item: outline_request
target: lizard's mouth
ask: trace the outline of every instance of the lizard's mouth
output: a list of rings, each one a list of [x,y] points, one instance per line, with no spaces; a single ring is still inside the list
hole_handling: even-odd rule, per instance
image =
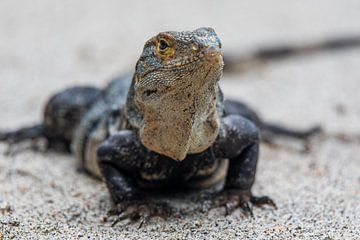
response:
[[[170,70],[189,67],[191,65],[205,63],[215,64],[220,63],[223,65],[223,59],[221,51],[218,50],[208,49],[204,51],[203,51],[190,59],[185,58],[164,66],[163,69]],[[198,68],[202,67],[199,64]]]
[[[180,59],[176,61],[169,61],[169,63],[165,63],[164,66],[153,69],[150,70],[143,73],[140,77],[142,79],[146,78],[149,74],[160,71],[172,71],[176,70],[178,71],[190,69],[195,70],[196,68],[200,68],[203,67],[203,64],[210,64],[219,65],[220,70],[224,69],[223,68],[223,59],[222,52],[217,49],[209,48],[205,50],[194,56],[190,58],[187,57],[185,58]],[[192,69],[191,66],[194,66],[195,69]],[[139,86],[141,86],[141,82],[140,80]]]

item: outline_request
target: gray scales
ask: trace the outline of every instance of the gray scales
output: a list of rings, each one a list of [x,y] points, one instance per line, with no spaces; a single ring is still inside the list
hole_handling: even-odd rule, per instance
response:
[[[257,197],[252,195],[251,190],[255,176],[260,136],[268,141],[277,136],[285,136],[304,140],[320,131],[318,127],[301,131],[262,121],[256,112],[243,103],[224,99],[218,83],[223,71],[223,60],[220,40],[212,28],[200,28],[193,31],[173,32],[160,33],[146,42],[133,76],[127,75],[114,79],[104,90],[91,87],[75,87],[67,89],[53,96],[45,107],[43,123],[13,131],[0,133],[0,140],[13,144],[26,140],[46,139],[49,148],[65,150],[73,153],[78,160],[80,168],[106,182],[113,201],[116,205],[119,218],[145,219],[153,215],[164,215],[172,213],[165,204],[149,203],[146,195],[151,194],[147,189],[191,188],[208,188],[224,181],[223,189],[208,198],[209,207],[225,206],[228,213],[239,207],[251,215],[253,205],[269,205],[276,207],[275,203],[267,196]],[[299,54],[321,50],[331,50],[360,44],[357,39],[339,39],[318,44],[314,47],[285,47],[263,50],[247,58],[228,57],[227,72],[236,71],[241,66],[252,66],[275,59],[280,59]]]

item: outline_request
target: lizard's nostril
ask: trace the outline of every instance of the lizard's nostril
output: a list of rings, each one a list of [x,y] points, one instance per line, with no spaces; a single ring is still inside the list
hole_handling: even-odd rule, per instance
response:
[[[218,45],[220,49],[222,48],[222,44],[220,40],[218,40]]]

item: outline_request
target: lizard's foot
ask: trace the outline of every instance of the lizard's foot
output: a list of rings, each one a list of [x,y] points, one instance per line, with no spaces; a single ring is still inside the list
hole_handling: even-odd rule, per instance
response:
[[[14,155],[23,151],[30,149],[40,151],[45,151],[48,145],[47,140],[45,136],[45,128],[43,124],[40,124],[29,127],[21,128],[17,130],[13,131],[5,132],[0,132],[0,142],[3,142],[8,145],[8,146],[4,153],[6,155]]]
[[[111,226],[114,226],[121,221],[128,219],[132,221],[139,221],[139,229],[152,217],[158,216],[164,218],[176,215],[176,211],[172,207],[167,204],[163,202],[157,203],[151,201],[143,200],[136,200],[132,201],[126,201],[116,204],[114,208],[108,212],[108,216],[117,215],[113,221]]]
[[[207,211],[214,208],[221,207],[225,207],[226,211],[226,215],[231,214],[237,208],[241,208],[245,214],[254,217],[252,210],[253,206],[260,207],[265,205],[269,205],[275,209],[277,209],[275,202],[267,196],[253,196],[249,191],[245,191],[236,189],[227,189],[212,195],[211,194],[210,198],[206,199],[203,204],[203,211]]]
[[[33,140],[18,142],[6,142],[7,146],[4,152],[2,153],[6,156],[11,156],[11,157],[24,152],[30,150],[35,152],[44,153],[49,149],[49,145],[46,139],[35,139],[37,140],[31,139]]]

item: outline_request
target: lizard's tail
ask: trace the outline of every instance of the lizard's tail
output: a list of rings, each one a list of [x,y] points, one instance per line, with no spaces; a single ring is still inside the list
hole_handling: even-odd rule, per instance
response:
[[[16,143],[19,142],[26,140],[37,139],[43,137],[45,137],[45,126],[42,124],[38,124],[33,126],[21,128],[17,130],[13,131],[5,132],[0,132],[0,142]]]
[[[300,139],[301,140],[306,140],[309,138],[322,132],[322,130],[320,126],[316,126],[303,130],[291,129],[277,124],[267,123],[262,123],[260,127],[261,131],[262,137],[264,140],[269,139],[271,139],[274,135],[287,137]]]
[[[272,61],[282,60],[288,58],[298,56],[308,55],[322,52],[333,51],[358,47],[360,47],[360,35],[354,36],[342,37],[330,39],[322,41],[300,45],[285,45],[272,47],[262,48],[259,50],[244,56],[232,54],[224,54],[224,63],[225,61],[224,72],[227,73],[232,73],[250,70],[257,67]]]

